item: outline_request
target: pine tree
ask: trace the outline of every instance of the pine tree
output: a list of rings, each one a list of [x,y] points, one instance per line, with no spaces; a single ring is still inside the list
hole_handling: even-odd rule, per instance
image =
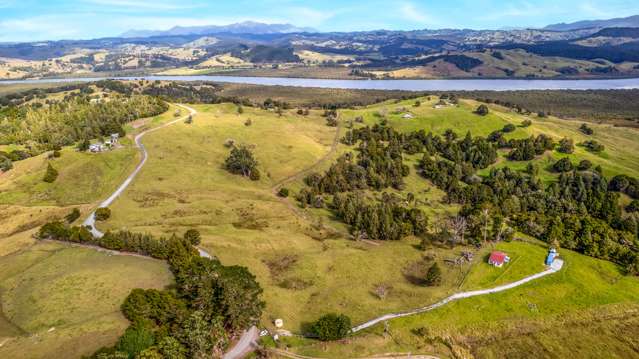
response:
[[[49,163],[47,167],[46,172],[43,179],[44,182],[50,183],[54,182],[57,178],[58,174],[58,171],[52,167],[53,166]]]
[[[436,262],[429,268],[425,278],[425,283],[429,286],[437,286],[441,284],[441,270]]]

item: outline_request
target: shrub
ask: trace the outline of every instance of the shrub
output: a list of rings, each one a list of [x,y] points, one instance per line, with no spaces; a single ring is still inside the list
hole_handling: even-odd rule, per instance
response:
[[[183,238],[194,246],[200,245],[201,241],[201,236],[200,232],[195,229],[190,229],[186,231]]]
[[[78,151],[84,152],[88,150],[89,150],[90,145],[90,141],[89,140],[85,138],[79,142],[78,143],[76,147]]]
[[[437,286],[441,284],[441,270],[436,262],[428,269],[425,279],[425,283],[429,286]]]
[[[413,106],[416,107],[420,107],[421,105],[421,101],[417,100],[417,102],[416,100]]]
[[[564,138],[559,141],[559,146],[557,150],[562,153],[571,154],[574,152],[574,143],[572,139],[566,138]]]
[[[61,152],[58,150],[54,150],[53,152],[53,156],[54,158],[58,158],[61,157]]]
[[[634,200],[625,208],[627,212],[633,213],[635,212],[639,212],[639,200]]]
[[[562,158],[553,164],[553,170],[557,172],[568,172],[573,170],[573,165],[570,160],[569,158]]]
[[[111,210],[109,208],[105,207],[101,207],[101,208],[96,209],[95,214],[95,219],[98,221],[104,221],[110,218],[111,214]]]
[[[532,121],[529,119],[527,119],[523,121],[521,125],[523,127],[528,127],[532,125]]]
[[[481,116],[486,116],[488,113],[489,115],[489,108],[484,104],[482,104],[478,106],[478,107],[475,111],[475,113]]]
[[[283,187],[279,189],[278,194],[280,197],[284,197],[285,198],[289,196],[289,190],[286,188]]]
[[[347,336],[350,330],[351,325],[351,321],[348,316],[341,314],[340,315],[331,313],[323,316],[316,322],[313,324],[312,329],[313,333],[318,336],[319,339],[323,341],[329,341],[341,339]]]
[[[0,171],[5,172],[13,168],[13,165],[11,159],[8,159],[10,158],[4,156],[0,156]]]
[[[538,117],[541,118],[546,118],[547,116],[547,114],[545,112],[541,111],[537,113]]]
[[[50,183],[54,182],[57,178],[58,174],[58,171],[52,167],[50,163],[47,166],[47,168],[44,176],[43,179],[44,182]]]
[[[120,338],[116,347],[118,351],[127,352],[131,358],[136,356],[139,353],[153,345],[155,341],[154,333],[143,325],[137,325],[127,328],[123,336]]]
[[[605,148],[605,146],[594,140],[589,140],[581,143],[580,145],[586,148],[588,151],[596,153],[602,152]]]
[[[81,214],[79,209],[78,208],[74,208],[65,218],[68,223],[72,223],[79,218]]]
[[[252,125],[252,121],[251,119],[247,119],[244,123],[245,127],[246,125],[247,127]]]
[[[587,135],[592,135],[594,134],[594,130],[586,124],[585,123],[581,125],[580,128],[579,128],[581,132]]]
[[[514,132],[516,130],[516,126],[512,124],[508,124],[503,127],[502,132],[507,133]]]
[[[583,171],[588,170],[592,167],[592,163],[588,160],[583,160],[578,164],[577,169]]]

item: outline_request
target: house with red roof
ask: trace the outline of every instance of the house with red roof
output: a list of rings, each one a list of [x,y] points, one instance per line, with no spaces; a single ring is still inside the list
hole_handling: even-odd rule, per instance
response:
[[[509,263],[510,259],[506,253],[499,251],[493,251],[490,255],[488,261],[488,263],[496,267],[502,267],[504,263]]]

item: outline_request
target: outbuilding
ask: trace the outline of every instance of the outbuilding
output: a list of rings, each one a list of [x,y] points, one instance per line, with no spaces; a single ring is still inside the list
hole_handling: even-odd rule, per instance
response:
[[[509,256],[505,253],[500,251],[493,251],[490,255],[488,261],[488,263],[496,267],[502,267],[503,265],[504,264],[509,262],[510,260]]]
[[[558,253],[555,248],[551,248],[548,253],[545,263],[545,264],[549,266],[552,265],[552,264],[558,255]]]

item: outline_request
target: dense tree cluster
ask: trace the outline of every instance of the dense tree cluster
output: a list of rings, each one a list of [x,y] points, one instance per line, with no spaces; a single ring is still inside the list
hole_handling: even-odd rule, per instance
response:
[[[425,233],[427,229],[427,218],[423,212],[416,208],[407,207],[401,198],[383,193],[381,201],[374,202],[359,193],[339,193],[334,196],[331,207],[339,218],[351,226],[353,232],[359,235],[365,234],[367,238],[386,240],[398,240],[408,235],[420,235]]]
[[[0,171],[5,172],[13,168],[13,162],[19,161],[31,157],[31,154],[26,151],[20,150],[13,150],[9,152],[0,151]]]
[[[630,197],[634,199],[639,199],[639,180],[635,178],[625,175],[617,175],[611,179],[609,186],[610,190],[624,193]]]
[[[12,111],[4,110],[0,114],[0,144],[23,144],[32,156],[60,146],[71,145],[78,141],[105,136],[115,133],[124,134],[122,125],[137,118],[154,116],[164,112],[168,109],[168,105],[160,99],[148,96],[135,95],[128,97],[116,95],[110,96],[109,101],[94,103],[90,102],[89,96],[78,96],[43,107],[38,107],[26,105]]]
[[[348,131],[342,141],[349,144],[358,144],[356,159],[351,152],[340,157],[324,174],[312,173],[305,180],[307,186],[298,193],[297,198],[304,206],[309,205],[320,208],[326,206],[324,195],[333,195],[329,208],[346,223],[350,225],[356,236],[363,236],[373,239],[396,240],[408,235],[418,235],[426,232],[427,218],[421,210],[408,207],[405,201],[384,193],[381,199],[375,199],[358,192],[367,190],[378,191],[388,188],[404,189],[403,177],[409,174],[409,167],[403,163],[402,148],[409,145],[410,139],[386,126],[376,125]],[[414,139],[413,147],[417,147],[416,151],[422,150],[425,141],[431,146],[432,136],[427,139],[425,134],[417,134]]]
[[[611,191],[619,191],[637,196],[637,181],[625,176],[617,176],[609,184],[599,171],[590,171],[588,164],[579,164],[587,169],[577,171],[568,159],[559,160],[553,167],[561,173],[559,180],[545,187],[536,176],[534,168],[530,169],[528,174],[514,171],[506,167],[499,169],[493,168],[486,178],[470,177],[475,180],[464,180],[470,173],[464,173],[461,166],[444,165],[441,161],[435,162],[426,154],[420,165],[423,175],[445,190],[449,201],[464,204],[463,214],[468,220],[468,230],[476,238],[487,237],[483,234],[482,223],[487,226],[488,220],[484,218],[482,208],[492,208],[493,217],[498,214],[510,219],[517,228],[531,235],[550,240],[558,239],[557,235],[550,234],[552,227],[548,224],[555,220],[559,223],[572,216],[588,224],[596,227],[597,236],[593,237],[591,247],[576,242],[585,240],[574,233],[568,234],[562,232],[563,240],[562,245],[600,258],[611,259],[625,266],[629,272],[636,273],[636,267],[639,260],[635,248],[638,234],[636,218],[631,216],[623,217],[619,210],[618,195]],[[471,167],[464,167],[471,172]],[[566,241],[573,243],[569,246]]]
[[[229,333],[235,333],[258,322],[264,304],[260,298],[262,290],[252,274],[245,267],[233,266],[223,266],[218,260],[200,257],[193,244],[199,242],[199,233],[190,230],[182,237],[157,238],[153,236],[125,231],[107,233],[101,238],[93,238],[85,227],[70,227],[61,222],[51,222],[43,226],[38,233],[39,238],[76,242],[95,245],[112,250],[125,251],[167,260],[175,277],[176,285],[164,290],[148,289],[133,289],[120,308],[131,324],[113,347],[101,349],[94,354],[93,358],[137,357],[168,358],[199,358],[220,357],[229,342]]]
[[[515,161],[526,161],[534,159],[535,157],[544,153],[545,151],[554,149],[555,144],[551,138],[543,134],[541,134],[536,137],[532,136],[525,139],[511,139],[505,146],[500,143],[500,147],[507,147],[512,149],[507,155],[510,160]]]

